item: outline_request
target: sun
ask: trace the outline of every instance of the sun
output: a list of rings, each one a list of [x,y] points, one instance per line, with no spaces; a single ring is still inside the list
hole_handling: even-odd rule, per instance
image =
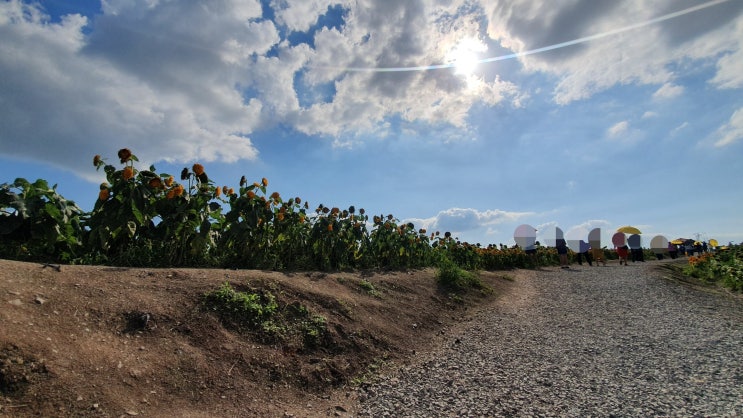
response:
[[[484,52],[487,48],[482,42],[474,38],[466,38],[459,41],[449,52],[446,58],[448,63],[450,63],[456,74],[466,76],[473,74],[478,68],[480,58],[477,53]]]
[[[478,56],[474,52],[465,50],[458,50],[453,53],[452,56],[453,57],[452,62],[456,74],[469,75],[473,73],[476,69],[478,65]]]

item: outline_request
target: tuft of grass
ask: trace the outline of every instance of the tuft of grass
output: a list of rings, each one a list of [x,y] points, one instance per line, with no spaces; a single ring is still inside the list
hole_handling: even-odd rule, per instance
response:
[[[230,322],[239,327],[245,327],[256,330],[262,330],[264,323],[269,321],[278,309],[278,305],[273,295],[267,291],[263,294],[237,291],[226,281],[220,288],[211,292],[205,294],[203,303],[206,309],[216,312],[222,319]]]
[[[365,279],[363,279],[358,283],[359,287],[360,287],[370,295],[374,297],[381,297],[381,295],[371,282]]]
[[[476,289],[486,291],[488,288],[477,275],[461,268],[448,258],[444,258],[440,261],[436,277],[438,284],[448,290],[457,291],[463,291],[469,289]]]

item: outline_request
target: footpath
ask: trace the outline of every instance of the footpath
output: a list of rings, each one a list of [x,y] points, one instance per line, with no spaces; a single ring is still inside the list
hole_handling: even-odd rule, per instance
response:
[[[709,293],[664,279],[657,268],[658,261],[618,266],[572,266],[567,270],[552,268],[525,272],[516,279],[512,292],[447,336],[439,348],[421,355],[412,363],[359,390],[358,417],[718,417],[743,416],[743,300],[718,293]]]

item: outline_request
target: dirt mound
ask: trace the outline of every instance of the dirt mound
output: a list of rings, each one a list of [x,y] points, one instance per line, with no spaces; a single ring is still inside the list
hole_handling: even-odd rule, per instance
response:
[[[354,413],[354,387],[387,363],[399,362],[430,346],[451,324],[466,318],[468,306],[482,306],[511,285],[501,274],[483,273],[482,279],[497,291],[493,294],[450,295],[436,286],[433,270],[386,273],[289,273],[239,270],[118,268],[95,266],[53,266],[0,260],[0,416],[76,416],[80,417],[163,416],[198,417],[255,416],[342,416]],[[274,325],[283,331],[284,339],[266,338],[266,334],[238,328],[204,306],[204,295],[227,283],[238,289],[251,289],[272,294],[285,320]],[[291,323],[304,318],[320,318],[322,332],[301,334]]]

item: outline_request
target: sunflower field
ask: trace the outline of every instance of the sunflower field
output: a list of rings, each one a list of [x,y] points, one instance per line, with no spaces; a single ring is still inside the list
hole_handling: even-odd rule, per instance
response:
[[[243,175],[236,188],[215,184],[200,163],[183,169],[179,175],[157,172],[153,165],[145,169],[137,167],[138,159],[129,149],[120,149],[116,163],[109,163],[96,154],[92,165],[105,173],[106,182],[100,184],[92,211],[86,212],[56,192],[56,187],[41,179],[32,183],[24,179],[0,185],[0,257],[15,260],[148,267],[211,267],[286,270],[400,269],[435,267],[446,261],[468,270],[496,270],[531,267],[536,260],[541,265],[557,264],[557,255],[545,248],[540,248],[537,259],[528,257],[521,249],[491,246],[486,248],[457,241],[450,233],[428,232],[409,223],[402,223],[392,215],[368,215],[364,209],[351,206],[342,209],[321,204],[313,209],[299,197],[287,197],[268,189],[269,181],[265,178],[251,183]]]
[[[743,246],[739,245],[732,245],[716,251],[704,253],[698,256],[692,256],[688,258],[688,264],[683,270],[684,274],[701,280],[708,283],[719,283],[723,286],[738,292],[743,292]]]

